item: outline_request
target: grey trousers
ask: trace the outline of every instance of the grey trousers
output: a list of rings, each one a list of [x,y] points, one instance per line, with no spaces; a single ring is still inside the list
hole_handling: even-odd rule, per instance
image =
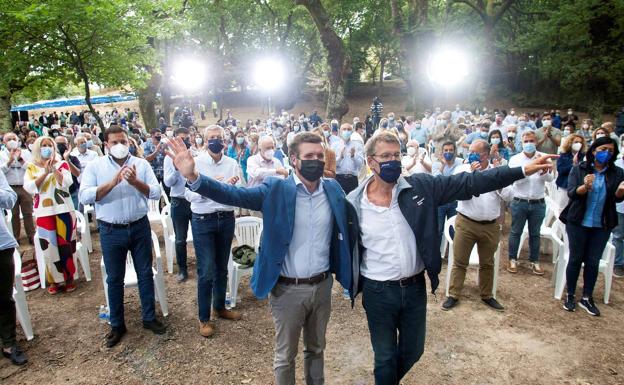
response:
[[[269,299],[270,307],[276,329],[274,368],[276,385],[295,385],[295,360],[297,355],[299,338],[303,329],[304,357],[304,370],[306,385],[324,385],[324,349],[326,344],[325,335],[331,311],[331,291],[333,280],[331,276],[316,285],[288,285],[277,283],[271,292]]]

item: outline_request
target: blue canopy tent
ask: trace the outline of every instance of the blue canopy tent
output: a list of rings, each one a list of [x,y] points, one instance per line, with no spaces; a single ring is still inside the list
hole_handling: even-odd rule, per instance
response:
[[[61,99],[46,101],[42,101],[34,103],[15,106],[11,107],[11,111],[26,111],[40,109],[44,109],[64,107],[86,105],[85,99],[81,97],[75,97],[77,98]],[[136,95],[132,94],[124,95],[115,95],[97,96],[91,98],[91,104],[101,104],[119,102],[131,101],[136,99]]]

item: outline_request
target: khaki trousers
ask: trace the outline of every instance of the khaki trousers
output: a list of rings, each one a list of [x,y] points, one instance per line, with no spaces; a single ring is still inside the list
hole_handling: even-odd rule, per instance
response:
[[[20,207],[23,218],[26,235],[31,241],[35,233],[35,228],[33,218],[33,198],[29,193],[24,190],[23,186],[17,185],[12,185],[11,187],[17,195],[17,201],[12,210],[12,227],[15,238],[19,241],[21,231],[20,212]]]
[[[453,264],[451,274],[449,292],[449,296],[458,300],[464,284],[466,272],[473,247],[476,243],[479,257],[479,285],[481,298],[484,299],[492,298],[494,270],[494,255],[498,247],[500,235],[500,228],[497,222],[490,224],[480,224],[469,219],[458,213],[455,224],[455,233],[453,245]]]

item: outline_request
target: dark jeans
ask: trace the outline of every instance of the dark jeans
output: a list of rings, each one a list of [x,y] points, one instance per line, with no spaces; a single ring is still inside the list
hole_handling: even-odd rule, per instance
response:
[[[614,264],[615,266],[624,267],[624,214],[618,212],[618,224],[613,230],[613,239],[612,241],[616,249],[615,261]]]
[[[181,273],[187,273],[187,239],[189,223],[192,219],[192,214],[189,202],[185,198],[171,197],[171,215],[175,236],[175,248],[177,264]]]
[[[349,194],[351,191],[355,190],[358,186],[358,180],[357,176],[349,174],[337,174],[335,179],[339,184],[342,188],[344,190],[345,194]]]
[[[529,244],[529,257],[530,261],[536,263],[539,261],[540,246],[540,229],[545,216],[545,203],[541,202],[531,203],[523,201],[519,201],[513,200],[510,205],[511,209],[512,217],[511,229],[509,237],[509,259],[517,260],[517,256],[520,243],[520,239],[526,223],[528,222]]]
[[[441,240],[444,235],[444,230],[445,220],[452,217],[456,215],[457,201],[438,206],[438,233]],[[453,237],[454,232],[451,228],[451,237]]]
[[[8,348],[16,345],[16,310],[15,303],[13,299],[13,292],[14,276],[15,270],[13,257],[14,247],[8,249],[0,250],[0,337],[3,348]]]
[[[366,312],[372,345],[374,352],[374,376],[376,385],[397,385],[404,376],[419,359],[424,351],[426,324],[426,288],[424,274],[421,273],[416,283],[403,287],[385,282],[363,279],[363,306]]]
[[[108,292],[110,311],[110,321],[112,327],[121,327],[125,325],[124,316],[124,282],[127,254],[130,251],[137,276],[139,293],[142,309],[142,320],[147,321],[155,320],[155,299],[152,266],[152,246],[150,225],[147,216],[125,228],[114,227],[102,221],[97,221],[107,278]]]
[[[234,235],[235,219],[233,212],[221,212],[213,214],[192,214],[192,227],[193,239],[197,262],[197,274],[199,321],[205,322],[210,320],[211,302],[213,308],[218,311],[225,308],[225,299],[227,287],[228,263],[232,240]]]
[[[599,272],[599,266],[602,255],[610,236],[610,231],[600,228],[591,228],[568,223],[566,227],[569,243],[570,256],[566,271],[567,290],[569,295],[574,295],[576,290],[577,281],[580,274],[581,266],[584,262],[583,278],[584,280],[583,293],[584,297],[592,297],[594,288]]]

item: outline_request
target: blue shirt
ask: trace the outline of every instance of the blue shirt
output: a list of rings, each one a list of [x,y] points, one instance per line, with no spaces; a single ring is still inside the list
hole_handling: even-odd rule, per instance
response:
[[[125,224],[136,221],[146,215],[148,211],[148,197],[124,180],[115,186],[108,194],[96,202],[97,187],[107,183],[114,178],[121,167],[109,156],[100,157],[89,163],[83,172],[79,196],[81,204],[95,204],[96,215],[99,220],[116,224]],[[149,186],[149,199],[158,200],[161,193],[160,186],[149,163],[141,158],[129,156],[123,165],[136,166],[137,178]]]
[[[0,209],[11,210],[17,201],[17,195],[9,185],[4,174],[0,172]],[[6,249],[18,247],[18,244],[13,236],[8,230],[6,222],[3,217],[0,221],[0,250],[6,250]]]
[[[348,142],[344,142],[341,138],[338,142],[337,140],[332,147],[336,155],[336,174],[349,175],[358,176],[361,169],[364,165],[365,161],[363,154],[363,147],[361,143],[362,142],[349,140]],[[351,157],[351,153],[352,149],[356,149],[353,157]]]
[[[173,160],[168,156],[164,159],[164,176],[163,181],[166,186],[170,188],[170,197],[184,198],[185,192],[186,179],[180,175],[180,174],[173,164]]]
[[[285,277],[296,278],[308,278],[329,270],[330,266],[329,255],[329,250],[331,238],[333,217],[330,205],[323,187],[323,180],[321,179],[317,189],[310,194],[297,175],[292,174],[297,187],[294,225],[292,239],[288,248],[280,274]]]
[[[604,174],[607,169],[605,168],[601,171],[596,171],[592,189],[588,193],[585,214],[583,220],[582,225],[586,227],[595,227],[602,228],[602,215],[606,198],[606,187]]]
[[[161,149],[156,155],[151,162],[149,162],[157,178],[163,179],[164,158],[166,157],[165,153]],[[157,146],[151,139],[143,143],[144,157],[150,155],[156,151]]]
[[[427,142],[427,129],[422,127],[420,128],[413,128],[410,133],[410,139],[418,141],[419,144],[426,144]]]
[[[480,131],[476,131],[467,135],[466,140],[465,138],[464,142],[471,145],[474,140],[481,139],[487,141],[488,137],[488,135],[487,134],[484,138],[480,135]]]
[[[432,168],[432,176],[442,175],[447,176],[453,175],[455,169],[459,166],[463,164],[463,159],[455,157],[453,165],[449,167],[446,162],[442,163],[437,160]]]

